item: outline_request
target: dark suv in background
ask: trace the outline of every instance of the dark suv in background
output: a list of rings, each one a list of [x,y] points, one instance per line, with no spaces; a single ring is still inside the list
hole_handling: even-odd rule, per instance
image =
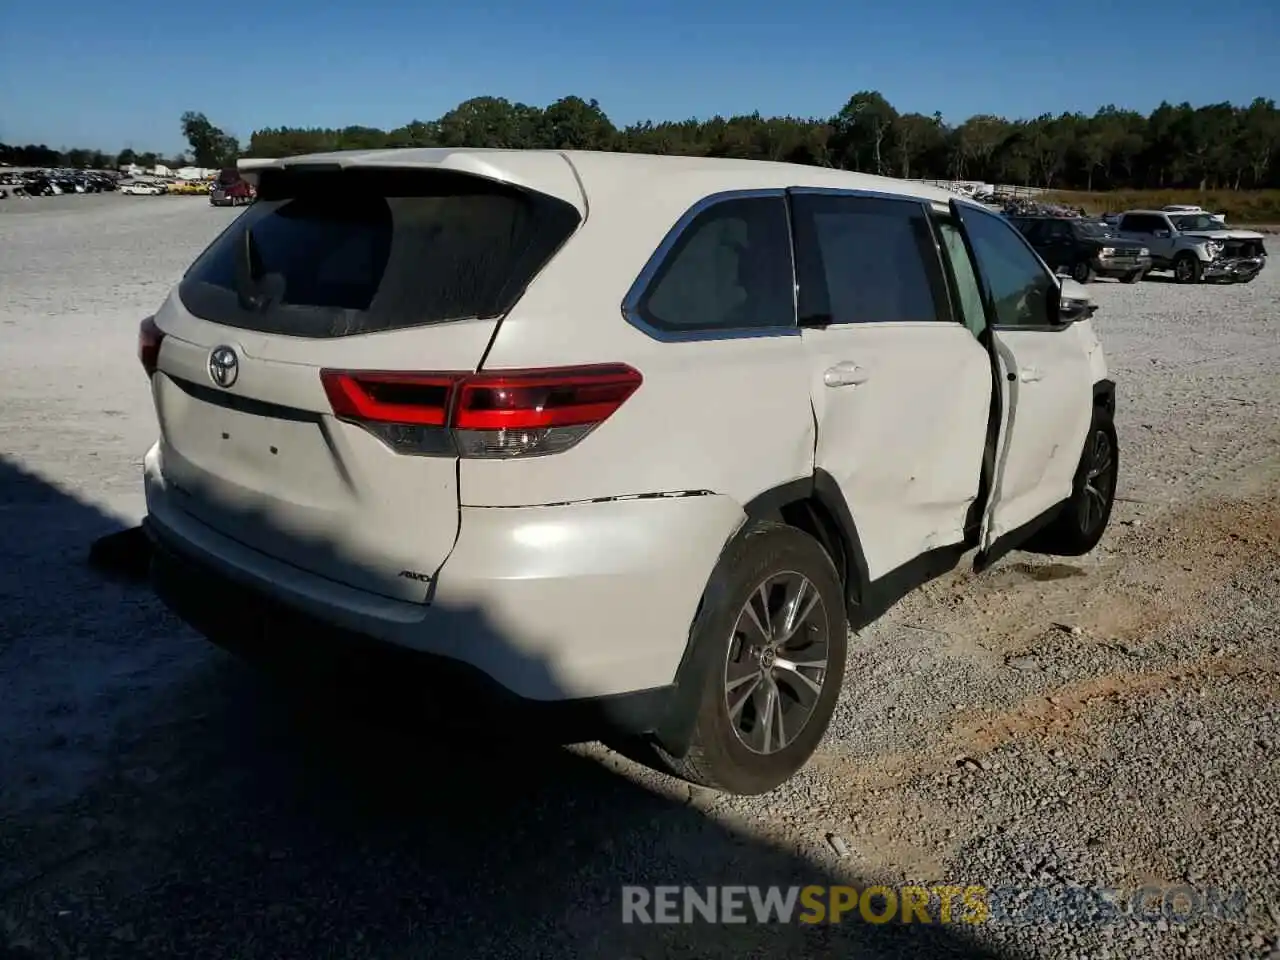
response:
[[[1058,272],[1068,272],[1076,282],[1086,283],[1099,276],[1119,278],[1128,283],[1138,282],[1152,267],[1151,251],[1137,242],[1121,238],[1113,226],[1099,220],[1050,217],[1018,216],[1010,219],[1050,268]]]

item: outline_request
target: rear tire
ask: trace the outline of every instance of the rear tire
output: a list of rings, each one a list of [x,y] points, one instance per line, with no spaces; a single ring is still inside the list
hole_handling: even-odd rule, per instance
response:
[[[1096,277],[1096,273],[1090,263],[1082,260],[1074,264],[1071,269],[1071,276],[1074,281],[1081,283],[1088,283],[1093,281]]]
[[[1111,416],[1096,406],[1073,483],[1072,493],[1064,508],[1051,524],[1033,536],[1024,549],[1033,552],[1059,556],[1080,556],[1088,553],[1098,544],[1108,525],[1114,502],[1118,471],[1118,443]]]
[[[1200,283],[1203,273],[1203,267],[1198,257],[1191,253],[1182,253],[1174,261],[1173,268],[1175,279],[1181,283]]]
[[[809,760],[826,732],[843,682],[848,632],[844,592],[831,558],[812,536],[782,523],[757,522],[727,549],[713,574],[691,633],[691,647],[706,658],[689,750],[679,759],[657,750],[668,770],[687,780],[734,794],[751,795],[767,792],[787,780]]]

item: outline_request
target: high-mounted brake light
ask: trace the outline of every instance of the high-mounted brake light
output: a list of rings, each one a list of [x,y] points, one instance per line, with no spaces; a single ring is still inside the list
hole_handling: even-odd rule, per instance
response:
[[[141,321],[138,337],[138,357],[149,379],[157,370],[160,350],[164,335],[156,323],[153,316],[149,316]]]
[[[398,452],[422,455],[445,455],[482,458],[504,458],[553,454],[570,448],[613,414],[643,382],[639,372],[621,363],[532,370],[515,370],[469,374],[323,370],[320,375],[335,416],[368,429]]]

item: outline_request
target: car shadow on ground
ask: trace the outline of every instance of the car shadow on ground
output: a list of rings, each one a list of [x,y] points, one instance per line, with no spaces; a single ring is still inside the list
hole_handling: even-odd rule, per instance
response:
[[[990,957],[958,925],[920,924],[623,924],[623,885],[798,885],[842,883],[810,858],[763,842],[706,814],[705,798],[678,785],[664,796],[595,758],[509,734],[467,732],[416,710],[412,699],[373,710],[358,698],[280,686],[196,638],[162,608],[144,584],[115,583],[89,571],[82,561],[92,539],[119,526],[86,503],[0,458],[0,508],[14,523],[0,550],[0,688],[25,691],[0,703],[0,767],[13,773],[0,790],[0,957],[737,957]],[[73,790],[40,794],[58,763],[40,753],[81,749]],[[93,705],[105,692],[130,708],[100,715],[112,728],[93,733]],[[484,643],[501,639],[491,624],[476,622]],[[406,679],[430,694],[432,676]],[[67,716],[81,718],[60,734],[55,727]],[[59,669],[77,677],[61,684]]]

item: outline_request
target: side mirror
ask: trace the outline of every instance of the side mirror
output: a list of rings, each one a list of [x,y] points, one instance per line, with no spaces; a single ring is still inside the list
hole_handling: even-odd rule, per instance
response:
[[[1162,229],[1154,231],[1153,236],[1160,239],[1168,239],[1171,235],[1171,231],[1165,229]]]
[[[1049,291],[1048,304],[1048,323],[1052,326],[1064,326],[1093,315],[1097,308],[1084,290],[1070,288],[1077,286],[1070,278],[1064,278]]]
[[[1095,309],[1092,304],[1087,301],[1071,299],[1060,299],[1056,320],[1056,325],[1067,325],[1092,315]]]

